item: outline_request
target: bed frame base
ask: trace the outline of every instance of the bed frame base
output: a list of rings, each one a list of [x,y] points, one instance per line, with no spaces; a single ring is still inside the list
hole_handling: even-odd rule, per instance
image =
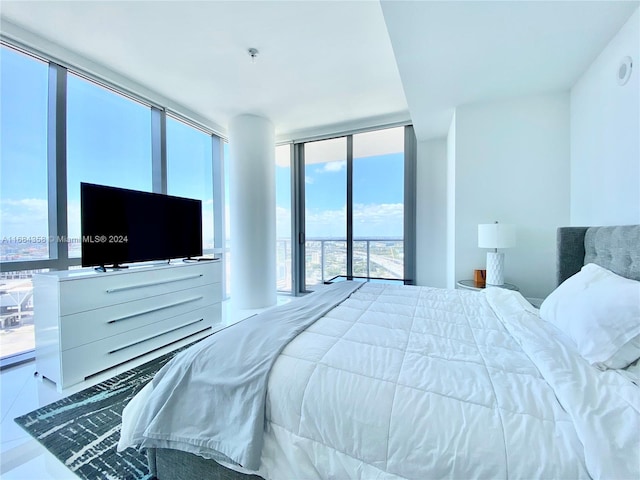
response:
[[[146,451],[150,472],[156,479],[163,480],[263,480],[261,476],[243,474],[224,467],[213,460],[209,460],[194,454],[170,449],[159,449],[151,448]]]

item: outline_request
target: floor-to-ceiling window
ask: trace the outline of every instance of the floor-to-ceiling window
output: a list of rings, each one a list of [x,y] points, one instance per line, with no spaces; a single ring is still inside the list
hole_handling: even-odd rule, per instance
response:
[[[81,265],[80,182],[87,182],[201,199],[203,203],[203,247],[205,251],[224,252],[222,242],[224,226],[222,221],[225,197],[213,201],[212,190],[217,181],[222,186],[222,166],[215,163],[221,159],[220,137],[210,132],[193,127],[177,120],[179,115],[92,77],[70,71],[66,67],[30,54],[3,42],[0,51],[0,91],[1,95],[0,156],[0,362],[2,366],[33,357],[33,298],[31,275],[42,271],[75,268]],[[217,232],[213,226],[221,222]]]
[[[347,187],[347,137],[331,139],[306,143],[304,147],[304,173],[305,243],[305,279],[307,288],[311,288],[334,276],[347,274],[347,255],[346,251],[347,219],[346,209]]]
[[[0,50],[0,84],[1,104],[0,119],[0,262],[25,262],[50,259],[48,220],[47,167],[47,128],[48,68],[45,62],[3,46]],[[41,269],[18,270],[14,271],[2,269],[0,273],[0,353],[4,359],[15,357],[34,349],[33,307],[31,275]]]
[[[404,279],[404,127],[398,127],[353,135],[353,276],[395,279]]]
[[[411,125],[352,134],[334,138],[296,143],[294,150],[295,179],[298,184],[295,205],[294,238],[304,238],[303,244],[294,246],[294,278],[294,284],[304,285],[296,293],[307,291],[338,276],[349,278],[356,277],[402,280],[408,283],[413,282],[415,227],[415,139]]]
[[[149,107],[90,81],[73,74],[68,74],[67,82],[67,205],[69,257],[80,257],[81,242],[72,241],[81,237],[80,214],[80,183],[84,182],[152,192],[151,119],[151,111]]]
[[[202,200],[202,219],[203,253],[212,255],[214,250],[214,222],[213,177],[213,148],[211,135],[171,117],[166,119],[167,171],[167,194],[172,195]]]

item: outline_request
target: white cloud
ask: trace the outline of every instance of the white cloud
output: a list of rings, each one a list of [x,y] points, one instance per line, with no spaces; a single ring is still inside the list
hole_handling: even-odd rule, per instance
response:
[[[326,162],[323,167],[320,171],[323,173],[331,173],[338,172],[346,168],[346,160],[342,160],[344,161],[338,161]]]
[[[47,206],[47,199],[29,198],[24,199],[2,199],[0,204],[4,207],[17,207],[29,209],[40,209]]]
[[[68,202],[68,214],[67,212],[68,220],[67,218],[68,226],[68,234],[69,238],[80,238],[81,234],[81,209],[80,202],[76,201]]]
[[[401,238],[403,235],[403,215],[404,209],[402,203],[396,204],[355,204],[353,209],[354,235],[356,237],[376,238],[381,237],[394,237]]]
[[[27,198],[25,199],[2,199],[0,202],[0,229],[2,236],[48,236],[48,204],[47,199]]]
[[[330,210],[311,209],[307,208],[305,212],[306,228],[306,235],[308,238],[329,237],[346,237],[346,206],[340,209]]]
[[[399,238],[403,237],[403,204],[355,204],[353,210],[354,236],[361,238],[384,238],[388,237]],[[329,210],[307,209],[305,215],[307,225],[306,229],[308,238],[329,237],[346,237],[346,206],[340,209]]]
[[[393,218],[398,218],[402,219],[404,210],[403,204],[399,203],[395,204],[355,204],[353,210],[354,220],[361,222],[378,222],[384,219]]]
[[[290,209],[277,206],[276,209],[276,234],[278,238],[285,237],[289,237],[291,230],[291,213]]]

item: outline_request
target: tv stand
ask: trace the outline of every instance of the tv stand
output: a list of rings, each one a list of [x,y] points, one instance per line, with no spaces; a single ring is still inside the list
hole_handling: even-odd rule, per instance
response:
[[[41,376],[54,382],[59,391],[88,380],[92,382],[104,379],[106,373],[111,376],[208,335],[222,327],[222,310],[221,261],[156,265],[97,273],[92,267],[79,270],[45,272],[33,275],[35,322],[35,346],[36,370]]]

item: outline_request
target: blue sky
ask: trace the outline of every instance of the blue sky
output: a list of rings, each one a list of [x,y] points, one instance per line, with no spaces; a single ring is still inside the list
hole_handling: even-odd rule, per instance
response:
[[[67,160],[69,236],[80,236],[79,186],[82,181],[147,191],[152,190],[151,167],[150,109],[74,75],[68,75],[67,137]],[[2,100],[0,114],[0,232],[1,236],[47,236],[47,180],[46,157],[47,65],[3,47],[0,51]],[[403,171],[401,153],[368,156],[354,159],[354,235],[362,237],[402,237]],[[203,199],[205,249],[213,237],[212,204],[211,140],[208,135],[168,117],[167,127],[168,194]],[[307,237],[345,237],[346,161],[317,159],[306,166]],[[278,235],[290,236],[290,168],[278,166],[276,170]]]
[[[354,237],[402,237],[403,233],[402,213],[404,173],[403,168],[403,155],[399,153],[353,159],[353,171]],[[307,237],[332,237],[339,236],[346,237],[346,161],[333,161],[324,163],[314,163],[306,166],[305,175],[305,192],[307,229]]]
[[[2,47],[0,51],[0,59],[2,66],[0,70],[0,85],[2,89],[0,113],[1,130],[0,155],[0,186],[3,197],[16,198],[39,198],[46,189],[46,117],[42,115],[47,106],[47,66],[43,63],[34,61],[24,62],[22,56]],[[13,71],[18,71],[20,75],[12,75]]]
[[[88,182],[146,191],[152,190],[151,157],[151,114],[149,108],[102,88],[74,75],[68,75],[67,132],[67,180],[69,237],[80,236],[80,215],[79,192],[80,182]],[[5,236],[47,236],[47,133],[46,129],[48,65],[3,47],[0,51],[2,96],[0,134],[0,188],[1,200],[0,235]],[[212,203],[211,164],[211,138],[207,135],[170,118],[167,123],[168,194],[203,199],[205,248],[213,240]]]

